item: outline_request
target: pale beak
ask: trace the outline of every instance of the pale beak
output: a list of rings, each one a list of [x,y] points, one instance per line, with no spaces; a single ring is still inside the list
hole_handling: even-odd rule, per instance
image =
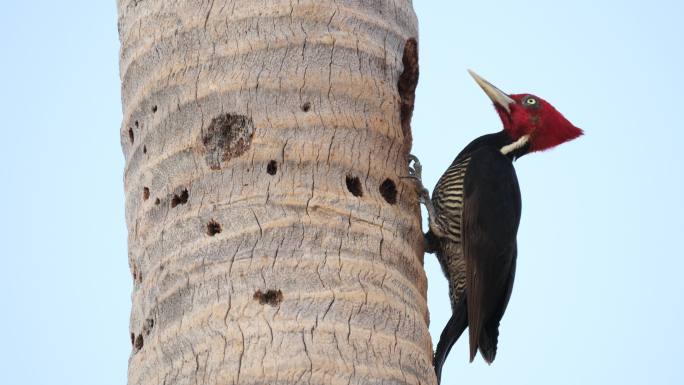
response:
[[[514,100],[502,91],[481,77],[472,70],[468,69],[469,73],[492,101],[492,102],[506,110],[509,115],[510,113],[510,104],[516,104]]]

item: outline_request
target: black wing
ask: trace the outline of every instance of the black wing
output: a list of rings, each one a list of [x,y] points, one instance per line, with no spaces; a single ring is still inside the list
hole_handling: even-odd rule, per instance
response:
[[[516,239],[521,210],[520,192],[516,174],[511,161],[496,148],[486,147],[475,151],[472,155],[465,179],[465,191],[463,221],[463,247],[466,264],[466,289],[468,320],[470,343],[470,358],[472,362],[479,346],[484,359],[490,364],[495,358],[498,335],[498,327],[510,297],[515,271],[515,263],[517,254]]]

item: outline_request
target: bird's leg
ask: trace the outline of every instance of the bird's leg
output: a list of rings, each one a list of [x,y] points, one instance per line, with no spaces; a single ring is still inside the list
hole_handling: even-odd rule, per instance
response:
[[[429,228],[436,237],[440,238],[445,237],[445,233],[435,219],[436,217],[436,212],[431,199],[429,191],[424,186],[422,182],[422,166],[415,155],[409,154],[408,159],[409,165],[408,169],[410,178],[414,179],[418,192],[419,198],[419,202],[423,204],[426,208],[428,213],[428,220]],[[432,250],[433,248],[429,239],[426,238],[426,250]],[[414,166],[410,166],[412,162]]]

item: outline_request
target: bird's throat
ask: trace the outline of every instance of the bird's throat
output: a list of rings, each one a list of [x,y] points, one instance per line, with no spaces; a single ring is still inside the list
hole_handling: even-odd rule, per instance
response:
[[[529,135],[524,135],[514,142],[504,146],[500,148],[501,153],[506,156],[510,158],[514,159],[518,158],[528,151],[524,150],[525,149],[529,143]],[[520,150],[523,150],[522,153]],[[521,152],[520,154],[517,152]]]

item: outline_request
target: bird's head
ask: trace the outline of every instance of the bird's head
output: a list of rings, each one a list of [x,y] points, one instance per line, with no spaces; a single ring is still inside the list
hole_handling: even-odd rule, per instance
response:
[[[546,150],[581,136],[583,131],[571,123],[548,102],[532,94],[512,94],[508,95],[469,69],[471,75],[492,101],[502,121],[504,129],[515,143],[529,146],[529,152]]]

